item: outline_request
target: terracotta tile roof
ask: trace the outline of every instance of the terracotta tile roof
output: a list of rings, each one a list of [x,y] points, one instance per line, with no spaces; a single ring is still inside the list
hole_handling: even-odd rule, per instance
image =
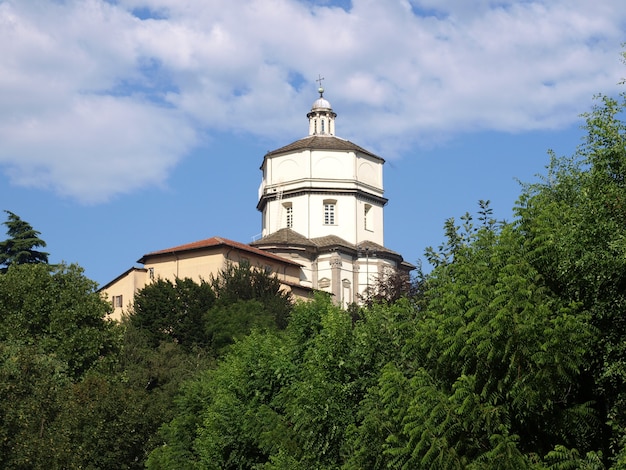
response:
[[[361,147],[349,141],[333,136],[315,136],[306,137],[278,149],[268,152],[265,157],[278,154],[307,149],[335,150],[348,151],[357,151],[368,155],[384,162],[384,159]]]
[[[217,247],[226,246],[267,258],[269,258],[282,263],[300,266],[300,264],[293,261],[243,243],[234,241],[221,237],[214,237],[197,241],[169,248],[148,253],[138,260],[139,263],[145,264],[146,259],[155,256],[192,251],[197,250]]]

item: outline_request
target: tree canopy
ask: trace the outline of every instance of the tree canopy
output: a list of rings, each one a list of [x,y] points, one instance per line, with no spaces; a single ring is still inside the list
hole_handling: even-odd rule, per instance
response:
[[[23,264],[48,263],[48,253],[36,250],[39,247],[46,247],[46,242],[39,238],[40,232],[34,230],[32,226],[10,211],[5,210],[9,218],[3,224],[8,228],[7,233],[9,237],[7,240],[0,242],[0,266],[5,266],[0,268],[0,272],[6,272],[9,266],[13,264]]]

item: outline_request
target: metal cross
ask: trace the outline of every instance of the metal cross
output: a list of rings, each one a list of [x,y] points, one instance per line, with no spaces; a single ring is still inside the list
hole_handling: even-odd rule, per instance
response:
[[[319,83],[319,87],[321,88],[322,86],[322,82],[324,79],[325,78],[321,76],[321,74],[318,75],[319,78],[315,80],[315,81]]]

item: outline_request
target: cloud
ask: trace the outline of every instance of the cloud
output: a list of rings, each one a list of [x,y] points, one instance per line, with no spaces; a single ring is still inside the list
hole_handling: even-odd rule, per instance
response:
[[[519,132],[568,126],[587,108],[594,92],[613,93],[624,70],[619,58],[626,14],[619,1],[524,1],[398,0],[387,2],[359,0],[337,2],[284,0],[69,0],[58,2],[47,0],[3,0],[0,9],[0,166],[14,184],[45,188],[85,203],[102,202],[116,195],[166,182],[169,171],[200,142],[199,136],[224,131],[251,133],[284,145],[288,139],[301,137],[308,129],[304,117],[315,97],[317,73],[325,75],[326,95],[338,113],[337,133],[389,157],[434,138],[475,131]]]

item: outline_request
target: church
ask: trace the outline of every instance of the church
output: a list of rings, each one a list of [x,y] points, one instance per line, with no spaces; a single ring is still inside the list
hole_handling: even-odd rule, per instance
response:
[[[297,298],[310,298],[314,291],[324,291],[332,295],[336,304],[343,306],[359,302],[379,276],[390,270],[409,272],[415,267],[404,261],[401,255],[384,246],[384,208],[388,201],[384,196],[383,179],[384,159],[357,145],[335,135],[335,114],[321,87],[308,115],[308,136],[267,153],[261,163],[262,179],[258,192],[257,208],[262,214],[262,236],[248,245],[220,237],[215,237],[145,254],[138,261],[143,267],[133,267],[99,289],[114,304],[112,318],[119,319],[132,304],[134,293],[155,279],[191,278],[197,281],[209,278],[230,263],[246,262],[278,277],[283,287]]]

